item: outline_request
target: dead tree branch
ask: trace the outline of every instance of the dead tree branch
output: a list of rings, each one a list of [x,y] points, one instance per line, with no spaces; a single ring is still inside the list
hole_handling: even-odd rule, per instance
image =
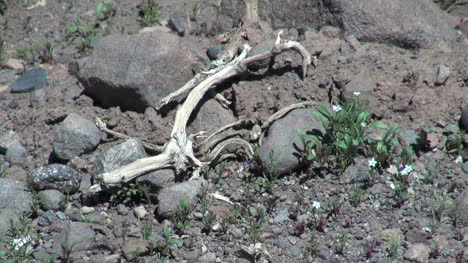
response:
[[[311,63],[312,58],[310,54],[300,43],[292,41],[281,41],[280,33],[274,46],[271,51],[265,52],[251,57],[247,57],[248,53],[251,49],[249,45],[245,44],[240,55],[228,63],[220,66],[213,71],[213,74],[200,82],[200,78],[198,74],[180,90],[172,95],[163,99],[163,104],[188,90],[191,90],[181,107],[177,111],[173,128],[171,135],[171,139],[167,142],[159,155],[153,157],[143,158],[113,171],[99,175],[95,177],[97,183],[90,188],[90,192],[97,192],[109,186],[115,186],[132,180],[141,175],[154,170],[172,167],[178,172],[186,171],[190,168],[198,169],[208,164],[215,159],[224,159],[220,154],[225,147],[230,144],[236,144],[243,148],[245,153],[250,156],[253,152],[249,143],[241,138],[230,138],[223,141],[217,139],[218,143],[214,145],[209,141],[204,141],[201,148],[197,147],[194,149],[203,150],[200,161],[194,154],[193,139],[196,135],[187,136],[186,131],[186,126],[190,116],[195,108],[206,93],[212,88],[232,77],[236,76],[247,71],[247,66],[253,63],[266,59],[274,57],[283,52],[291,49],[296,51],[302,55],[302,65],[303,77],[306,77],[307,72],[307,68]],[[221,130],[228,129],[224,126]],[[212,136],[209,140],[215,140]],[[235,125],[228,126],[229,129]],[[192,87],[197,83],[197,87]]]

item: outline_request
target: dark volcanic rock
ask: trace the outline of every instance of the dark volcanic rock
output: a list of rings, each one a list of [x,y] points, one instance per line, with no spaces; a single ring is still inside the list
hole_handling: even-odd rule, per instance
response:
[[[45,69],[41,68],[36,68],[27,72],[15,82],[11,90],[12,94],[13,93],[29,92],[36,89],[42,89],[47,87],[48,86],[47,77],[47,73]]]
[[[60,164],[52,164],[47,166],[41,167],[32,171],[29,177],[33,186],[38,190],[55,189],[65,192],[74,193],[79,189],[81,179],[81,175],[76,171],[68,166]]]

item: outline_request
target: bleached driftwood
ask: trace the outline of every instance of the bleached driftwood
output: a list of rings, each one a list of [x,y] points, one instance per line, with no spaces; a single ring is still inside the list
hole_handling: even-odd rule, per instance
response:
[[[190,116],[197,105],[206,93],[212,88],[230,78],[241,74],[247,71],[247,66],[253,63],[274,57],[283,52],[289,50],[294,50],[302,56],[302,65],[303,77],[306,77],[308,66],[312,63],[312,58],[310,54],[300,43],[292,41],[281,41],[281,31],[271,51],[248,57],[248,53],[251,49],[249,45],[244,44],[241,54],[228,63],[221,65],[215,69],[209,71],[213,73],[201,81],[201,75],[198,74],[179,91],[163,99],[162,104],[168,103],[173,98],[191,89],[191,91],[180,108],[177,111],[171,137],[162,149],[159,147],[154,147],[162,152],[158,155],[137,160],[114,171],[101,174],[95,177],[95,183],[90,189],[91,192],[98,192],[107,187],[116,186],[134,179],[139,176],[154,170],[168,168],[173,168],[178,172],[186,171],[190,168],[198,169],[207,165],[212,161],[216,159],[223,159],[224,157],[220,155],[223,149],[228,145],[232,143],[241,146],[248,155],[252,155],[252,149],[249,143],[243,139],[234,137],[223,140],[217,139],[216,143],[212,143],[215,139],[213,136],[220,133],[217,132],[195,148],[193,146],[194,138],[201,134],[187,136],[186,131],[186,126]],[[195,156],[194,149],[198,150],[200,160]],[[221,128],[220,130],[231,128],[235,124]],[[101,127],[105,127],[104,123],[100,123]]]

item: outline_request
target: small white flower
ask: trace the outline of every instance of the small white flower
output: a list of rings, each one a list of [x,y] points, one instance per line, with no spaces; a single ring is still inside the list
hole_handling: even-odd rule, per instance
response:
[[[333,105],[332,107],[333,111],[338,112],[342,110],[342,107],[339,105]]]
[[[244,170],[244,166],[242,166],[236,170],[237,174],[241,174]]]
[[[392,183],[390,183],[389,186],[393,191],[395,189],[395,185]]]
[[[356,97],[357,96],[361,95],[361,92],[357,91],[353,93]]]
[[[456,159],[455,157],[454,163],[456,164],[460,164],[459,163],[463,162],[463,160],[462,156],[459,155]]]
[[[360,126],[361,124],[361,127],[366,127],[367,126],[366,122],[361,122]]]
[[[369,167],[376,167],[377,163],[377,161],[373,158],[369,160],[368,163]]]
[[[28,236],[21,238],[14,239],[12,244],[15,250],[20,250],[23,246],[31,241],[31,237],[28,235]]]
[[[403,175],[407,175],[410,174],[413,170],[412,166],[410,165],[405,165],[404,169],[399,172]]]
[[[316,201],[313,201],[312,206],[314,209],[319,209],[321,206],[320,202]]]

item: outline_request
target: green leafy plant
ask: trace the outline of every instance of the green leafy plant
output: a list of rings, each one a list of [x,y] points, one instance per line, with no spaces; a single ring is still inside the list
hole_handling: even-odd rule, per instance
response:
[[[134,262],[135,263],[139,262],[139,260],[143,253],[142,249],[139,246],[134,252],[129,254],[127,257],[127,258],[130,262]]]
[[[361,187],[356,186],[352,188],[352,192],[351,199],[350,201],[353,206],[356,207],[360,204],[362,197],[363,191]]]
[[[451,200],[447,209],[447,214],[451,221],[453,226],[456,227],[460,221],[460,212],[459,214],[460,209],[459,209],[461,201],[457,199],[454,200]]]
[[[334,113],[330,112],[327,108],[321,105],[317,105],[316,109],[313,113],[321,122],[324,128],[329,141],[331,142],[332,151],[340,162],[342,168],[345,169],[353,160],[358,154],[361,147],[364,143],[365,128],[367,127],[367,120],[370,114],[365,105],[357,98],[351,100],[347,100],[340,103],[340,105],[334,105],[333,107]]]
[[[62,196],[60,200],[59,205],[61,211],[65,211],[70,205],[70,195],[69,191],[65,191],[64,195]]]
[[[7,58],[5,48],[6,44],[4,43],[6,43],[0,36],[0,68],[2,68],[7,61]]]
[[[3,243],[5,251],[0,251],[0,259],[4,262],[9,262],[14,263],[19,262],[23,262],[31,255],[33,250],[33,246],[36,242],[36,238],[30,234],[32,226],[29,218],[32,214],[29,212],[24,212],[19,219],[10,219],[11,226],[10,228],[9,235],[13,238],[9,239],[5,237],[0,238],[0,243]]]
[[[148,27],[160,24],[160,9],[157,3],[156,4],[154,0],[147,0],[145,4],[140,5],[140,22],[143,27]]]
[[[260,185],[264,186],[267,191],[271,193],[272,191],[272,187],[278,178],[280,174],[279,171],[279,162],[276,156],[271,152],[270,152],[266,161],[262,166],[262,176],[263,176],[258,182]]]
[[[314,164],[314,167],[322,167],[328,160],[330,153],[330,148],[325,146],[322,142],[324,138],[317,135],[304,133],[300,130],[297,130],[297,133],[301,141],[303,148],[301,154],[301,161],[307,168]]]
[[[55,252],[53,253],[49,256],[49,255],[44,256],[41,260],[38,260],[38,263],[53,263],[57,262],[59,255],[59,253]]]
[[[52,43],[47,40],[40,41],[36,40],[34,40],[35,47],[33,47],[37,50],[35,52],[38,56],[39,60],[43,63],[49,63],[54,61],[53,50],[54,52],[55,47]]]
[[[263,228],[263,224],[265,223],[266,219],[266,210],[264,209],[257,208],[255,213],[252,215],[248,215],[242,218],[243,223],[247,225],[247,233],[251,240],[254,241],[258,241],[260,235]]]
[[[371,123],[370,127],[371,126],[383,129],[388,129],[381,140],[375,140],[369,139],[368,143],[373,156],[377,162],[377,165],[381,168],[385,167],[393,158],[400,146],[399,142],[397,138],[397,133],[399,126],[398,124],[392,124],[389,128],[385,123],[378,121]]]
[[[389,257],[393,257],[392,258],[396,257],[399,248],[401,244],[401,241],[399,237],[392,237],[386,247],[387,252]]]
[[[26,63],[33,64],[35,63],[39,54],[38,53],[37,49],[33,47],[17,47],[16,50],[19,59],[20,59],[24,60]]]
[[[440,164],[438,163],[432,163],[428,165],[428,168],[423,171],[422,174],[424,178],[423,181],[428,184],[433,184],[440,170]]]
[[[188,218],[190,214],[192,211],[192,209],[188,200],[184,199],[183,199],[181,200],[180,201],[179,206],[176,211],[173,217],[172,216],[172,221],[175,225],[178,231],[182,233],[184,233],[186,229],[190,227]]]
[[[8,174],[8,165],[4,163],[0,163],[0,178],[5,178]]]
[[[335,248],[336,253],[343,256],[346,243],[345,235],[342,233],[340,233],[337,238]]]
[[[140,225],[140,230],[144,239],[148,240],[152,233],[153,227],[152,221],[149,219],[142,221]]]
[[[455,154],[460,154],[463,150],[464,149],[463,142],[463,135],[461,134],[452,134],[447,137],[446,148],[448,152],[448,153]]]
[[[216,0],[216,5],[219,7],[221,7],[222,3],[223,0]]]
[[[440,195],[434,190],[433,197],[434,197],[433,201],[433,205],[431,209],[431,214],[434,219],[438,222],[440,223],[445,212],[447,207],[447,195],[444,193],[442,196]]]
[[[9,7],[8,0],[0,0],[0,15],[3,15],[1,16],[5,15],[8,8]]]
[[[199,2],[195,2],[192,8],[192,14],[191,19],[196,20],[196,18],[200,15],[201,11],[201,3]]]
[[[140,193],[138,190],[138,188],[135,183],[128,183],[121,186],[116,192],[112,193],[111,198],[110,196],[110,201],[114,203],[114,202],[119,201],[127,202],[134,198],[140,197]]]
[[[170,248],[171,246],[179,244],[181,242],[179,239],[171,237],[171,233],[169,228],[164,228],[163,230],[162,237],[160,237],[150,236],[148,240],[150,241],[150,243],[149,250],[151,254],[159,254],[166,257],[170,255]]]

